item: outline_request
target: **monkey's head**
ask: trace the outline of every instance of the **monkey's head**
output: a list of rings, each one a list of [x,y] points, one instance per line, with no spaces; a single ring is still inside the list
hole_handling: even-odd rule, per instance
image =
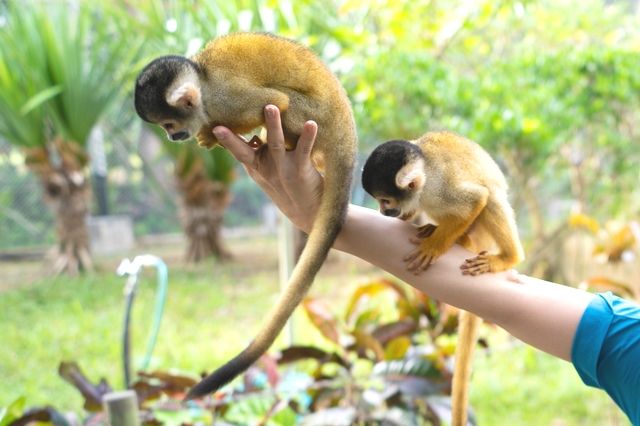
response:
[[[194,136],[207,120],[202,103],[202,99],[200,87],[200,70],[196,63],[182,56],[164,56],[154,60],[143,69],[136,79],[134,99],[136,111],[143,120],[160,125],[166,131],[169,138],[173,141],[180,141],[189,139]]]
[[[365,190],[376,199],[379,205],[380,212],[387,216],[397,217],[403,220],[411,220],[419,213],[420,197],[426,179],[425,174],[425,158],[420,148],[416,145],[405,140],[392,140],[379,145],[371,154],[364,165],[362,177],[362,184]]]

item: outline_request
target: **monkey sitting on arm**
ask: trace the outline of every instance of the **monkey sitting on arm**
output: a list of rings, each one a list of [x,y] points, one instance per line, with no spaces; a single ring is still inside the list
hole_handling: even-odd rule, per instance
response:
[[[513,211],[507,199],[508,186],[502,172],[490,155],[474,142],[450,132],[430,132],[413,141],[395,140],[381,144],[372,152],[363,169],[362,182],[364,189],[377,200],[381,213],[407,221],[415,220],[422,212],[435,222],[418,227],[417,238],[413,241],[418,247],[404,258],[410,271],[418,274],[457,243],[478,254],[460,266],[462,274],[473,275],[510,269],[524,258]],[[456,361],[452,391],[453,426],[467,425],[468,386],[473,352],[481,319],[463,310],[460,317],[459,340],[455,355]]]

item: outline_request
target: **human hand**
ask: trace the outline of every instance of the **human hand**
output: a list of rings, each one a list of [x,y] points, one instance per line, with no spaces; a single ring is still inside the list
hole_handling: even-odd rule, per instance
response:
[[[261,143],[257,137],[248,142],[225,127],[219,125],[213,129],[213,133],[223,147],[228,149],[243,166],[249,175],[273,201],[277,206],[294,224],[305,232],[309,232],[319,206],[324,180],[313,166],[310,156],[317,133],[317,123],[308,120],[304,125],[296,147],[293,151],[286,151],[279,110],[275,105],[266,105],[265,110],[265,124],[267,132],[267,144]]]

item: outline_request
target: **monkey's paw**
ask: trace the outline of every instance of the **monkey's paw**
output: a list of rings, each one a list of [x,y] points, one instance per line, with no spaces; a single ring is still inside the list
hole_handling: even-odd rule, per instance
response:
[[[205,140],[198,138],[197,137],[197,142],[198,146],[203,147],[201,148],[211,149],[218,145],[220,144],[217,141],[213,142],[210,140]]]
[[[432,235],[435,230],[436,230],[437,226],[432,224],[428,224],[426,225],[420,226],[416,228],[418,232],[417,233],[417,237],[420,238],[426,238]]]
[[[470,259],[466,259],[464,264],[460,266],[463,275],[470,275],[474,276],[489,272],[491,271],[492,260],[493,256],[488,255],[486,251],[482,251],[475,257]]]
[[[200,129],[200,130],[196,135],[196,139],[198,146],[208,149],[211,149],[216,146],[219,145],[219,141],[215,137],[212,132],[213,127],[205,127]]]
[[[423,240],[416,249],[404,257],[403,261],[407,262],[407,269],[417,275],[428,268],[444,251],[435,246],[428,244]],[[413,239],[412,242],[416,243]]]

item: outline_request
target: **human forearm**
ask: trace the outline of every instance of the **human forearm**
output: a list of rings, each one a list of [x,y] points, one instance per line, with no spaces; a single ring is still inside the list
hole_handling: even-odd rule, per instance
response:
[[[504,328],[515,336],[532,345],[566,360],[570,359],[571,346],[575,330],[584,310],[591,299],[591,294],[568,287],[516,274],[512,271],[471,276],[462,274],[459,266],[473,254],[456,245],[441,257],[423,273],[416,275],[407,270],[403,257],[415,247],[409,240],[415,233],[414,227],[397,219],[386,217],[373,210],[351,205],[341,233],[336,241],[335,248],[361,258],[383,269],[437,299],[469,311]]]
[[[418,276],[408,270],[403,258],[416,247],[409,240],[417,233],[413,226],[397,219],[386,217],[373,210],[351,205],[345,223],[334,247],[357,256],[385,270],[433,297],[466,310],[501,326],[518,338],[545,351],[565,359],[570,359],[571,347],[577,325],[592,296],[586,292],[516,274],[512,271],[471,276],[462,274],[460,267],[472,254],[458,246],[452,248],[439,258],[425,271]],[[314,122],[305,123],[295,151],[285,152],[284,138],[277,109],[269,105],[266,109],[267,146],[248,144],[227,129],[216,127],[216,135],[219,141],[235,155],[250,175],[293,222],[304,231],[309,231],[319,205],[323,181],[312,165],[310,157],[317,129]]]

